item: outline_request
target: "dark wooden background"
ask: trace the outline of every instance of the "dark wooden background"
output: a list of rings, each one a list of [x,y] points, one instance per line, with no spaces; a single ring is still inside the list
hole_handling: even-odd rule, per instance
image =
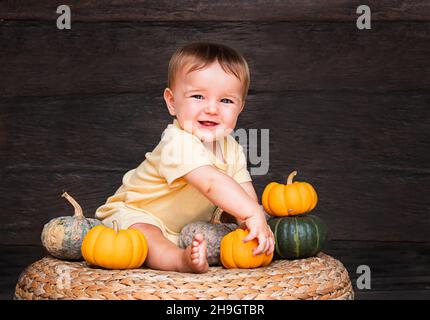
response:
[[[9,298],[20,271],[27,265],[45,254],[40,242],[40,234],[44,224],[54,217],[71,214],[73,209],[59,196],[64,189],[79,201],[88,217],[117,189],[124,173],[142,163],[145,154],[158,144],[162,130],[172,121],[162,98],[169,58],[175,49],[191,41],[211,41],[224,43],[241,51],[250,63],[252,80],[245,111],[240,115],[237,128],[270,129],[270,167],[267,175],[252,177],[260,198],[266,184],[272,181],[284,181],[290,171],[299,170],[298,180],[308,181],[316,187],[320,201],[314,212],[326,221],[330,232],[326,251],[344,262],[354,282],[357,277],[356,268],[363,263],[372,269],[372,290],[357,292],[357,298],[430,298],[430,152],[430,3],[426,1],[344,1],[340,0],[308,1],[140,1],[0,1],[0,246],[3,259],[0,263],[0,298]],[[56,29],[56,7],[68,3],[72,12],[72,30]],[[367,3],[372,11],[372,30],[358,30],[356,8]]]

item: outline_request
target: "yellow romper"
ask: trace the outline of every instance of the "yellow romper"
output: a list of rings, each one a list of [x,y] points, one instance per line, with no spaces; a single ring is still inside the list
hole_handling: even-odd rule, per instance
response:
[[[105,203],[96,210],[96,217],[106,225],[112,228],[112,221],[116,220],[120,229],[126,229],[136,223],[146,223],[158,226],[165,237],[174,243],[178,245],[178,237],[181,230],[185,225],[197,221],[209,221],[213,212],[218,208],[212,202],[185,180],[182,176],[200,166],[211,165],[234,179],[238,183],[253,181],[246,167],[246,159],[241,145],[230,135],[218,141],[224,161],[223,162],[205,147],[198,137],[182,129],[176,119],[162,132],[162,139],[152,152],[146,152],[144,161],[135,169],[129,171],[123,176],[122,185]]]

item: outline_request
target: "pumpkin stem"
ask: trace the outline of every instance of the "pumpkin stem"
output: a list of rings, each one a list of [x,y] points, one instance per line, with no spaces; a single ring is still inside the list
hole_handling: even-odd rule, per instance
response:
[[[291,172],[287,179],[287,185],[288,185],[292,184],[293,180],[293,178],[297,175],[297,171],[293,171],[292,174]]]
[[[211,224],[220,224],[221,222],[221,216],[224,210],[218,207],[217,208],[212,215],[212,217],[210,221]]]
[[[67,192],[64,192],[62,195],[62,197],[66,198],[72,205],[73,206],[75,210],[74,217],[84,217],[82,208],[81,207],[76,201],[75,199],[70,196]]]
[[[112,221],[113,229],[115,232],[117,234],[119,230],[117,221],[115,220]]]

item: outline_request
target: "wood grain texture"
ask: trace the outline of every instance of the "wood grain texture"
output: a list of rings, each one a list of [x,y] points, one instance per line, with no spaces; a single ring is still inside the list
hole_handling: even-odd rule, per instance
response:
[[[357,7],[364,4],[370,6],[373,21],[430,21],[430,5],[427,1],[387,0],[368,1],[354,0],[321,0],[317,1],[305,0],[274,1],[270,0],[231,0],[213,1],[181,0],[178,6],[178,1],[168,0],[124,0],[120,1],[92,0],[84,1],[64,1],[60,3],[70,5],[73,21],[86,21],[90,22],[113,21],[251,21],[356,21],[358,15],[356,11]],[[0,18],[7,20],[46,20],[55,21],[58,16],[55,9],[60,5],[57,1],[49,0],[41,1],[32,0],[24,2],[12,1],[0,1]]]
[[[426,1],[372,1],[372,30],[359,31],[356,27],[356,6],[366,3],[345,0],[303,1],[184,1],[180,7],[175,1],[70,1],[72,12],[72,30],[60,31],[55,26],[57,1],[0,1],[0,210],[1,214],[0,241],[4,244],[38,245],[42,226],[51,218],[73,212],[60,196],[62,190],[68,191],[79,200],[88,216],[116,190],[124,173],[137,166],[159,141],[162,130],[171,122],[162,98],[169,58],[176,48],[191,41],[211,41],[224,43],[242,51],[250,64],[252,80],[246,111],[239,117],[238,128],[270,128],[270,167],[266,176],[254,176],[254,184],[259,196],[269,181],[283,181],[288,173],[295,169],[299,171],[298,180],[314,183],[321,199],[315,211],[328,223],[331,239],[430,242],[429,229],[430,145],[430,63],[430,3]],[[403,287],[397,289],[406,291],[411,283],[402,277]],[[416,281],[426,283],[428,275],[422,273]],[[411,285],[410,289],[416,293],[426,289]]]
[[[230,23],[198,22],[180,23],[75,23],[72,30],[63,31],[57,30],[54,24],[43,22],[4,22],[0,30],[0,43],[6,44],[0,52],[0,78],[6,79],[0,88],[0,96],[39,96],[139,92],[162,90],[166,84],[168,60],[176,48],[191,41],[206,40],[225,43],[241,51],[248,60],[251,70],[251,92],[311,90],[348,90],[372,92],[381,92],[397,90],[428,90],[430,86],[430,67],[428,60],[430,53],[430,23],[375,23],[370,31],[360,31],[351,23],[256,23],[252,22]]]
[[[389,172],[403,172],[412,176],[430,174],[428,164],[430,160],[428,134],[430,127],[430,94],[425,91],[406,91],[387,94],[370,93],[320,92],[288,92],[252,94],[248,96],[244,111],[240,114],[236,129],[270,129],[270,168],[274,170],[287,159],[289,168],[305,167],[317,170],[344,173],[353,170],[371,170]],[[2,139],[0,145],[0,160],[4,169],[10,171],[20,171],[28,169],[47,171],[62,168],[68,172],[78,166],[88,171],[122,171],[137,163],[160,141],[162,131],[173,119],[168,113],[160,91],[138,94],[11,98],[0,98],[0,130]]]
[[[270,129],[269,172],[264,176],[254,176],[254,185],[260,197],[266,184],[272,181],[283,182],[290,171],[299,170],[297,180],[311,182],[317,189],[320,199],[315,211],[329,224],[330,239],[396,241],[430,241],[427,230],[430,226],[428,189],[430,185],[428,133],[430,129],[428,106],[430,95],[424,91],[385,94],[373,93],[300,92],[270,93],[250,95],[244,112],[240,115],[237,129]],[[60,97],[2,98],[0,105],[2,111],[3,141],[0,145],[0,160],[3,176],[0,186],[0,211],[14,213],[4,216],[0,229],[0,240],[4,243],[34,244],[38,242],[41,228],[51,218],[71,211],[58,195],[64,190],[76,195],[89,215],[120,186],[122,175],[142,162],[146,152],[150,152],[160,140],[162,130],[172,121],[161,97],[161,91],[157,93]],[[250,145],[250,149],[260,150],[260,146]],[[258,165],[249,163],[249,168]]]
[[[0,189],[3,194],[1,198],[3,202],[0,206],[4,223],[0,230],[4,231],[0,241],[4,244],[27,245],[25,244],[37,245],[41,243],[40,237],[44,224],[57,217],[73,215],[74,210],[60,195],[65,191],[75,198],[84,210],[84,216],[94,218],[95,209],[105,202],[108,197],[113,194],[120,184],[123,173],[87,173],[80,171],[72,173],[55,172],[49,173],[31,173],[21,174],[7,173],[3,179]]]
[[[400,299],[426,299],[430,298],[430,243],[386,242],[358,241],[329,241],[323,250],[334,257],[338,259],[344,264],[348,271],[355,291],[355,298],[359,300]],[[357,268],[361,265],[366,265],[370,268],[371,274],[371,290],[357,289],[357,280],[361,273],[357,273]]]
[[[428,211],[427,189],[422,187],[430,185],[430,177],[425,177],[418,179],[405,178],[394,175],[383,175],[376,172],[370,175],[376,180],[368,181],[357,178],[357,174],[351,173],[338,174],[318,173],[307,169],[298,181],[308,181],[314,185],[319,195],[319,203],[313,213],[325,221],[329,230],[329,239],[338,240],[418,241],[429,241],[428,233],[430,222]],[[111,173],[87,173],[82,171],[72,173],[41,173],[35,172],[23,174],[15,173],[7,173],[0,187],[2,198],[0,209],[3,213],[0,228],[0,241],[5,244],[36,244],[40,242],[40,235],[44,224],[55,217],[73,214],[72,209],[59,197],[63,191],[67,191],[77,199],[88,217],[93,217],[96,208],[104,203],[121,184],[121,178],[125,172]],[[262,182],[270,180],[271,174],[261,178],[253,179],[257,189],[261,190],[265,184]]]

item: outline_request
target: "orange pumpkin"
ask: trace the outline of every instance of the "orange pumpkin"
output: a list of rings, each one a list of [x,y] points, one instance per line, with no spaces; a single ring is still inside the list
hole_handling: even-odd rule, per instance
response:
[[[258,246],[258,241],[254,239],[244,243],[243,240],[249,233],[250,231],[239,228],[223,237],[220,247],[220,258],[222,265],[226,268],[242,268],[246,269],[251,268],[255,268],[268,265],[271,263],[273,256],[273,252],[269,257],[264,253],[254,256],[252,250]]]
[[[113,229],[103,225],[97,226],[91,229],[86,235],[83,241],[81,249],[84,259],[91,265],[99,266],[108,269],[128,269],[139,268],[144,262],[147,256],[148,248],[146,239],[140,231],[134,229],[118,230],[117,222],[113,220]]]
[[[269,183],[264,189],[262,197],[262,202],[264,209],[269,215],[276,216],[288,216],[297,215],[309,212],[314,209],[318,201],[317,193],[316,192],[312,185],[306,182],[293,182],[293,178],[297,175],[297,171],[293,171],[288,177],[286,185],[274,182]]]

